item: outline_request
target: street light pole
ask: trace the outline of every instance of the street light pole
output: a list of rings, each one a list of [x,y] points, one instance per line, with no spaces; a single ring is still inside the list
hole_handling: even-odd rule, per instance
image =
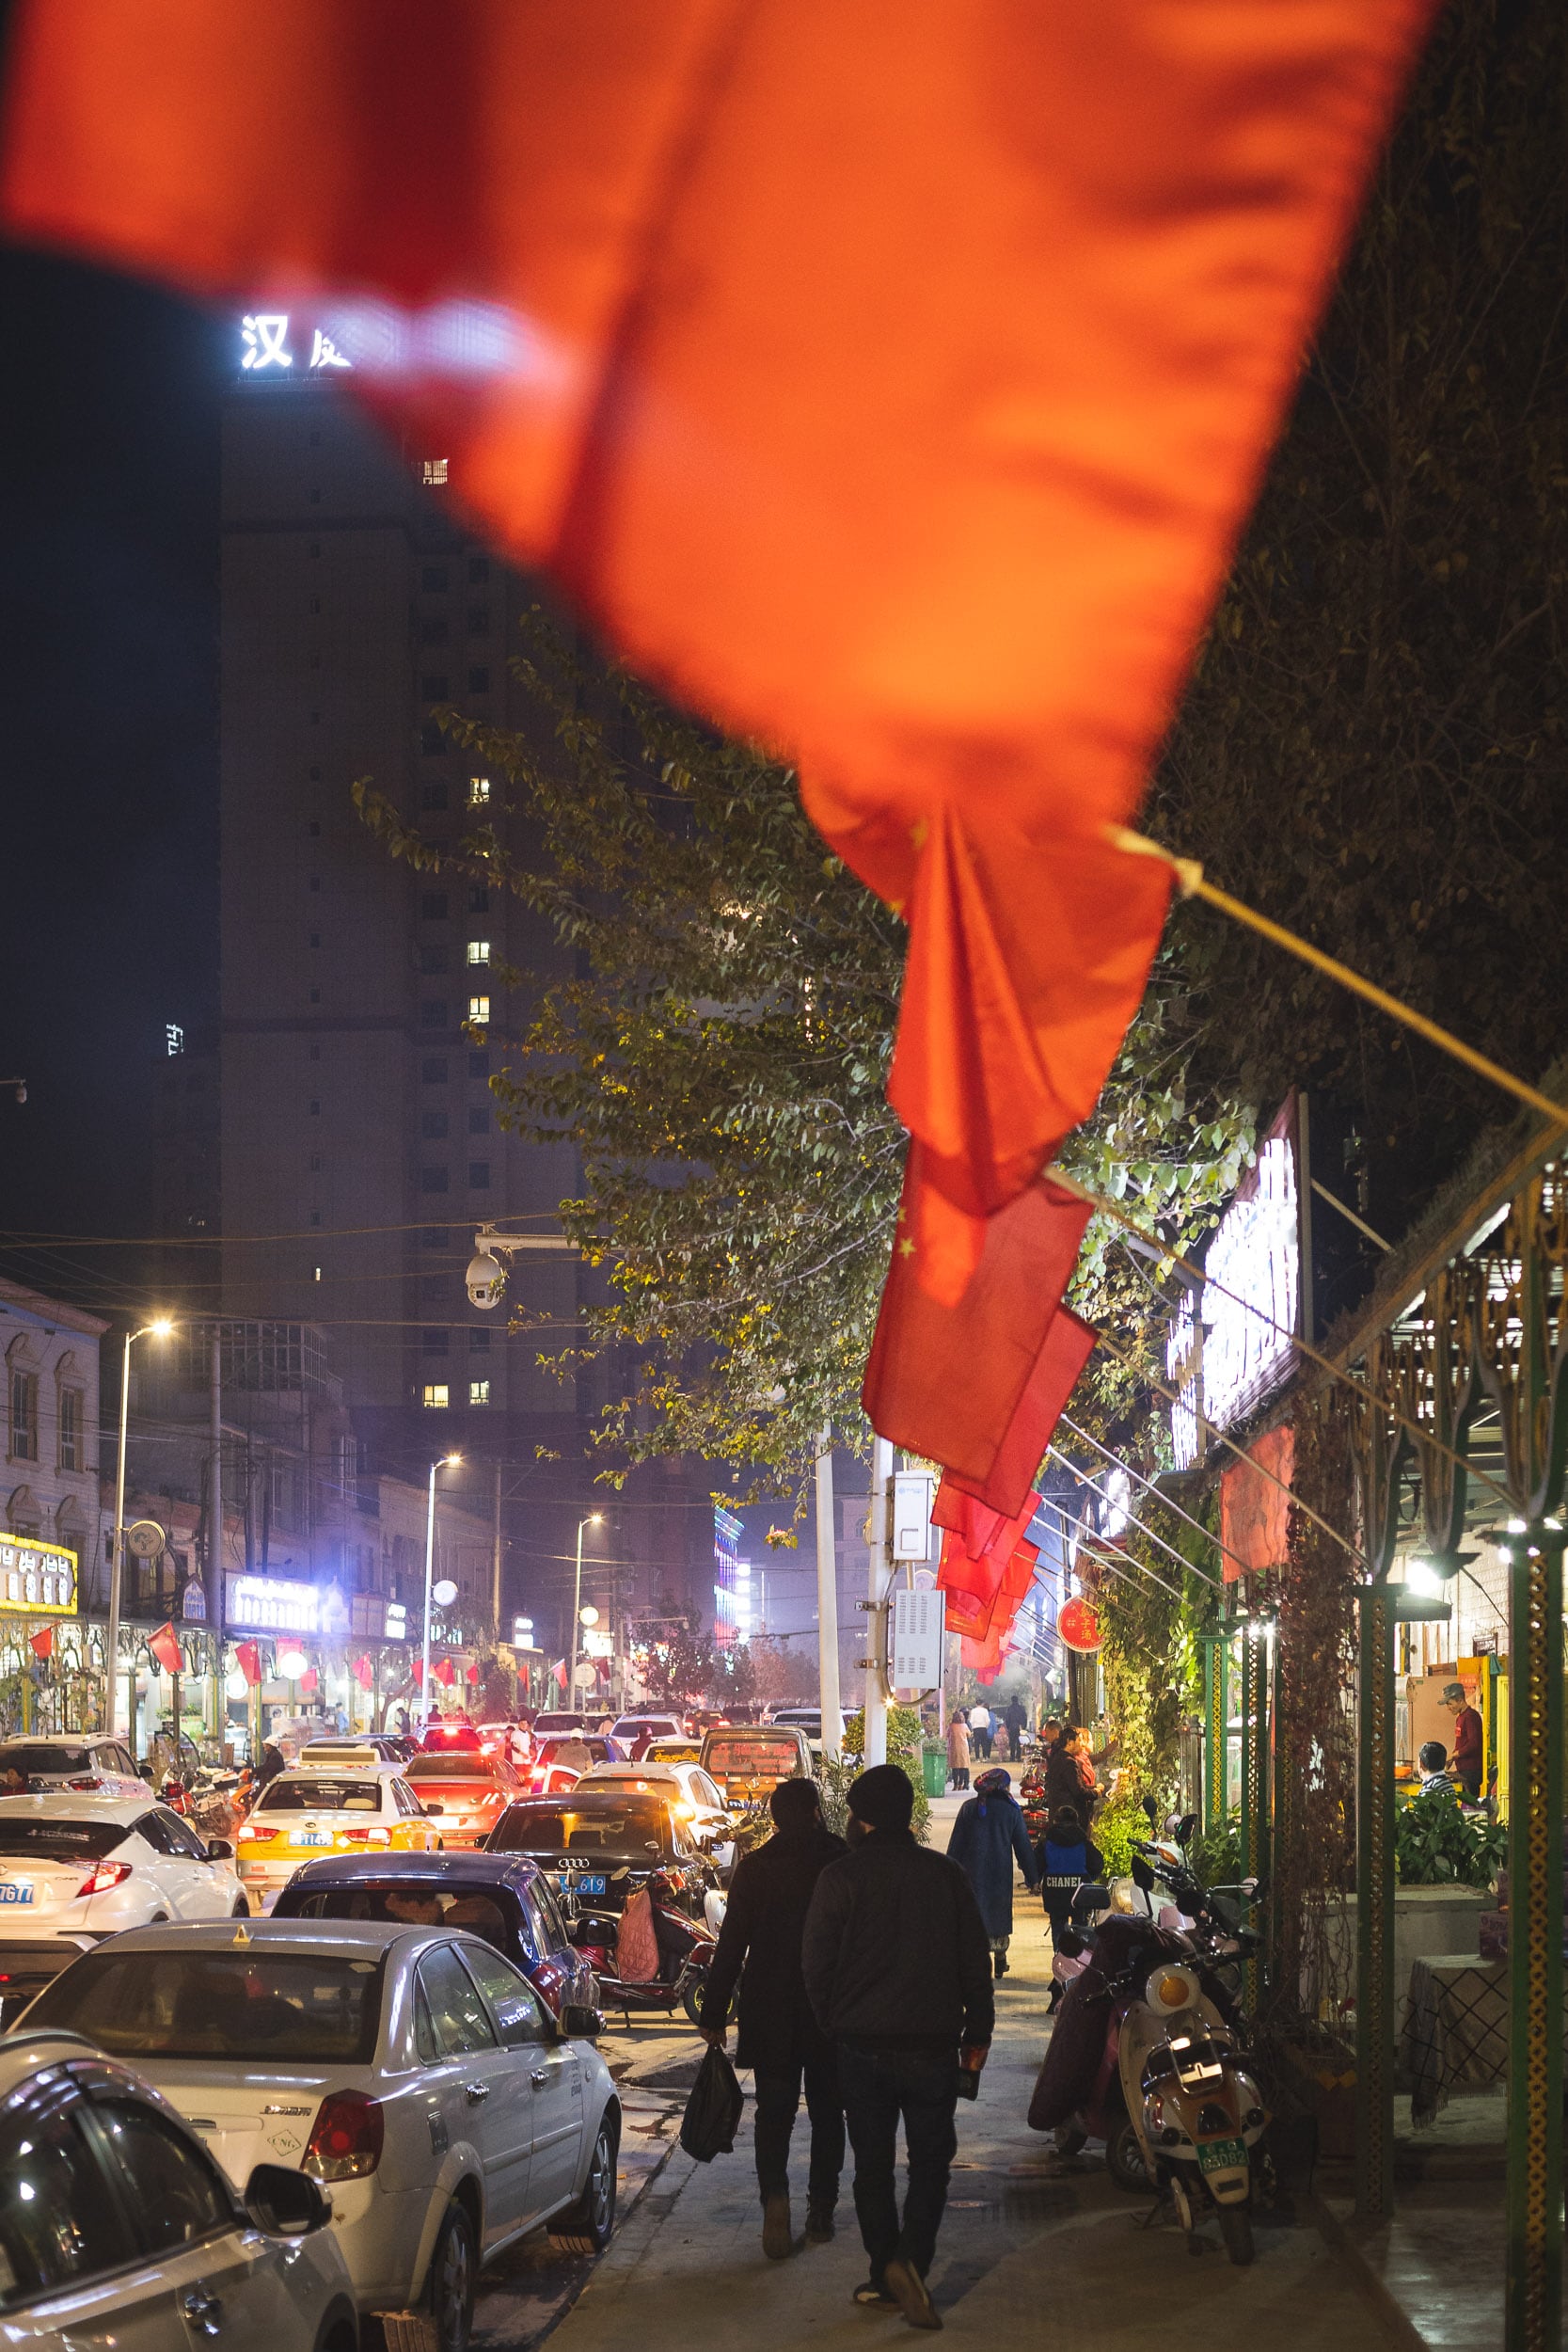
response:
[[[441,1467],[460,1466],[462,1456],[454,1452],[432,1463],[429,1471],[423,1611],[422,1657],[420,1693],[425,1721],[428,1724],[431,1708],[429,1686],[431,1674],[431,1621],[435,1539],[436,1486],[436,1473]]]
[[[150,1334],[163,1340],[170,1334],[174,1326],[168,1318],[155,1318],[151,1323],[127,1334],[123,1344],[115,1515],[111,1564],[105,1657],[107,1694],[106,1721],[109,1737],[117,1737],[119,1689],[118,1656],[121,1606],[129,1382],[131,1349],[135,1341]]]
[[[569,1677],[567,1694],[568,1711],[576,1708],[576,1678],[578,1657],[580,1623],[582,1556],[582,1542],[584,1531],[588,1526],[601,1524],[602,1514],[594,1513],[579,1521],[577,1532],[576,1549],[576,1566],[570,1647]]]

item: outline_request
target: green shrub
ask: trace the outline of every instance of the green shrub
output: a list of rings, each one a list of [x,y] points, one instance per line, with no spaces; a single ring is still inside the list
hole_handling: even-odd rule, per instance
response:
[[[1225,1818],[1212,1829],[1196,1833],[1189,1851],[1196,1875],[1204,1887],[1237,1885],[1243,1877],[1243,1854],[1239,1816],[1231,1815]]]
[[[915,1792],[911,1826],[917,1838],[924,1842],[927,1834],[930,1808],[924,1786],[922,1721],[917,1708],[893,1706],[887,1711],[887,1757],[904,1771]],[[846,1834],[848,1788],[863,1768],[864,1731],[863,1713],[859,1712],[846,1720],[842,1761],[822,1758],[816,1775],[822,1793],[823,1812],[828,1827],[841,1836]]]
[[[1443,1789],[1416,1795],[1395,1814],[1395,1853],[1399,1882],[1405,1885],[1461,1884],[1485,1888],[1491,1884],[1507,1855],[1507,1831],[1502,1825],[1463,1813],[1457,1799]]]

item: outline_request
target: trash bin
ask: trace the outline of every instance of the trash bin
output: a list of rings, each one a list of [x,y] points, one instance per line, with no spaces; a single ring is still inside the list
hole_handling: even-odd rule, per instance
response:
[[[944,1743],[927,1740],[924,1744],[924,1786],[927,1797],[938,1797],[945,1793],[948,1772],[946,1751]]]

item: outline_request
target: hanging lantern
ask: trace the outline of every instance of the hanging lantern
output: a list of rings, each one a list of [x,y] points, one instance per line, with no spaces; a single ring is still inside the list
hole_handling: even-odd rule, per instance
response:
[[[1095,1611],[1087,1600],[1080,1597],[1069,1599],[1062,1608],[1057,1618],[1057,1630],[1063,1644],[1073,1651],[1085,1654],[1097,1651],[1101,1645],[1101,1634]]]

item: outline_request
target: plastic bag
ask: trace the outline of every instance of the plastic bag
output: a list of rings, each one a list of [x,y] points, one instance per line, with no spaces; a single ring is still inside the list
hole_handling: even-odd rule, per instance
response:
[[[681,2147],[697,2161],[708,2162],[718,2153],[732,2152],[743,2106],[743,2095],[737,2075],[723,2048],[709,2045],[688,2100],[679,2135]]]
[[[651,1898],[645,1885],[626,1900],[617,1935],[615,1975],[626,1983],[649,1983],[657,1978],[659,1971],[659,1952]]]

